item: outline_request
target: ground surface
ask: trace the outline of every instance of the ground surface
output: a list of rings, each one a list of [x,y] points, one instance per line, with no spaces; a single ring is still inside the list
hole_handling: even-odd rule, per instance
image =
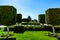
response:
[[[12,31],[9,33],[15,35],[10,37],[15,38],[17,39],[15,40],[56,40],[58,39],[54,37],[50,37],[46,34],[48,34],[48,31],[26,31],[23,33],[15,33]],[[3,31],[5,36],[7,34],[7,32],[4,32],[2,28],[0,31],[0,39]]]

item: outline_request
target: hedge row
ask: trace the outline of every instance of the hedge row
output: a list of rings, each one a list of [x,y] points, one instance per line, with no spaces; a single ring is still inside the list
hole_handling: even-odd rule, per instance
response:
[[[12,28],[9,28],[9,31],[14,31],[16,33],[23,33],[24,31],[24,27],[22,26],[16,26]],[[4,31],[7,31],[7,28],[4,28]]]
[[[28,27],[20,26],[16,26],[13,28],[9,28],[10,31],[18,32],[23,33],[25,31],[48,31],[52,32],[52,27],[48,26],[42,27]],[[58,32],[60,32],[60,27],[55,27],[55,31]],[[4,27],[4,31],[7,31],[6,27],[5,29]]]
[[[40,23],[34,22],[22,22],[23,25],[40,25]]]
[[[14,31],[14,28],[9,28],[9,31]],[[4,28],[4,31],[7,31],[7,28]]]
[[[15,26],[14,29],[14,33],[24,33],[24,31],[25,31],[23,26]]]

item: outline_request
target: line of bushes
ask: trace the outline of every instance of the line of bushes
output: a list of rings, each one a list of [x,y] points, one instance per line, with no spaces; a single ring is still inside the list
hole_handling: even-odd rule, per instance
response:
[[[25,31],[48,31],[52,32],[52,27],[48,26],[40,27],[28,27],[20,26],[16,26],[13,28],[9,28],[10,31],[18,32],[23,33]],[[55,31],[58,32],[60,32],[60,27],[55,27]],[[7,31],[7,28],[4,28],[4,31]]]
[[[23,22],[20,24],[25,25],[40,25],[40,23],[34,22]]]
[[[24,26],[15,26],[14,29],[14,33],[24,33],[25,29],[24,31]]]

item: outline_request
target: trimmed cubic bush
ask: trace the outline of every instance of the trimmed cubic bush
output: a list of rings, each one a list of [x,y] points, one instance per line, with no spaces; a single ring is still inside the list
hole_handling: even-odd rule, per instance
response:
[[[17,23],[21,23],[22,21],[22,14],[17,14]]]
[[[38,18],[39,23],[45,23],[45,14],[40,14],[39,13]]]
[[[8,26],[13,25],[16,23],[16,12],[17,12],[15,7],[11,6],[0,6],[0,25],[4,25]]]
[[[51,8],[47,10],[46,11],[45,20],[47,24],[56,25],[60,25],[60,8]]]
[[[51,24],[52,26],[53,32],[53,36],[56,36],[55,31],[54,25],[60,25],[60,8],[51,8],[47,10],[46,11],[45,17],[45,21],[47,24]]]
[[[7,26],[7,39],[9,36],[9,26],[12,25],[16,24],[16,15],[17,11],[15,7],[11,6],[0,6],[0,25],[4,25]]]

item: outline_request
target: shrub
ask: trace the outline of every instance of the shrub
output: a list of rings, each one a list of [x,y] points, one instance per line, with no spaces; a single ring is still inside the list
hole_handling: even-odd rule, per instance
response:
[[[14,33],[23,33],[25,31],[23,26],[15,26],[14,29]]]
[[[29,31],[33,31],[33,27],[29,27],[28,30]]]
[[[20,24],[24,25],[28,25],[28,22],[23,22]]]
[[[40,14],[39,13],[38,18],[39,23],[45,23],[45,14]]]
[[[52,26],[53,32],[53,36],[56,36],[55,29],[54,30],[54,25],[60,25],[60,8],[51,8],[47,10],[46,11],[45,20],[47,24],[51,24]]]
[[[16,14],[17,12],[15,7],[11,6],[0,6],[0,25],[4,25],[7,26],[7,39],[9,36],[9,26],[12,25],[16,24]]]
[[[59,33],[60,31],[60,27],[54,27],[55,29],[55,31]]]
[[[16,23],[16,8],[12,6],[0,6],[0,25],[4,25],[8,26],[13,25]]]
[[[21,24],[26,25],[39,25],[41,23],[33,22],[24,22]]]
[[[47,24],[56,25],[60,25],[60,8],[51,8],[47,10],[46,11],[45,20]]]
[[[44,29],[45,31],[49,31],[52,32],[52,27],[50,26],[45,26]]]
[[[17,23],[21,23],[22,21],[22,14],[17,14]]]
[[[29,19],[28,18],[24,18],[23,17],[22,22],[29,22]]]
[[[9,30],[10,31],[14,31],[14,27],[10,27]],[[4,31],[7,31],[7,28],[4,28]]]

